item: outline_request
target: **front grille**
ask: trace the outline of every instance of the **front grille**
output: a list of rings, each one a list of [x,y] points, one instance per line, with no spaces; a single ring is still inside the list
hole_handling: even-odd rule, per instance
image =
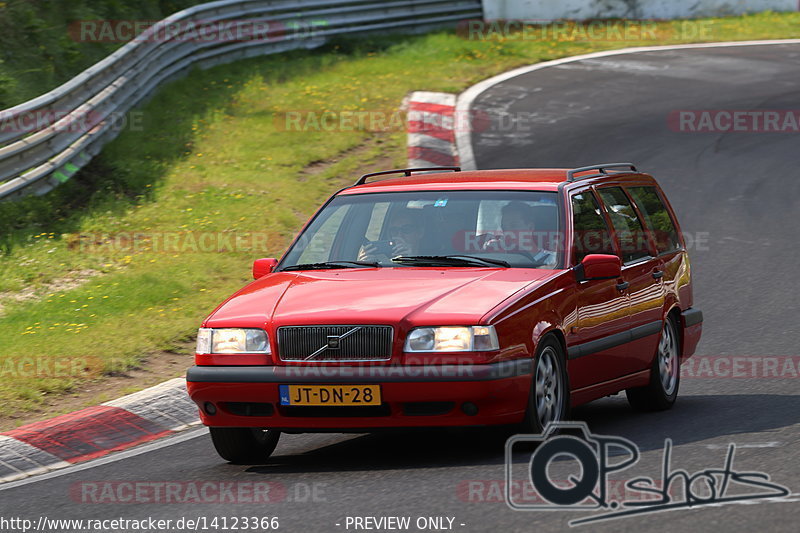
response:
[[[362,326],[286,326],[278,328],[278,351],[282,361],[364,361],[387,360],[391,357],[393,328],[389,326],[366,325]]]

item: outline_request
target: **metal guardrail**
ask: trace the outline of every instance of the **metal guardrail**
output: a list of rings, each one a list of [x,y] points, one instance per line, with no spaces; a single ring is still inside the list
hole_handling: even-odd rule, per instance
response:
[[[194,6],[176,13],[150,27],[138,37],[59,87],[36,98],[0,112],[0,200],[32,193],[43,194],[67,180],[94,157],[118,132],[113,127],[113,117],[126,113],[148,96],[162,83],[183,74],[195,65],[203,68],[253,56],[321,46],[331,37],[393,31],[416,32],[482,16],[482,0],[223,0]],[[287,28],[316,21],[312,32],[285,32],[262,39],[228,40],[191,38],[203,27],[212,32],[215,24],[229,24],[230,31],[252,27],[258,21]],[[5,127],[20,123],[20,117],[35,117],[35,128]],[[169,38],[159,38],[170,30]],[[88,127],[74,127],[88,122]]]

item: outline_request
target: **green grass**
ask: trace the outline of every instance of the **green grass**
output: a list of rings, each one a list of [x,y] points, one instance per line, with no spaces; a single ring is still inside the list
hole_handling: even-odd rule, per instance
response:
[[[122,2],[115,0],[0,0],[0,109],[4,109],[44,93],[66,81],[82,70],[103,58],[121,43],[89,42],[80,42],[78,33],[69,31],[71,22],[105,20],[158,20],[172,13],[205,0],[139,0],[135,2]]]
[[[604,49],[680,42],[679,23],[659,23],[657,42],[522,41],[514,38],[471,41],[446,31],[411,37],[387,37],[358,41],[340,41],[321,50],[257,58],[194,73],[163,88],[142,110],[143,131],[125,131],[76,178],[47,195],[0,205],[0,302],[6,307],[0,323],[0,401],[10,410],[24,410],[41,404],[43,396],[70,390],[82,380],[141,364],[142,358],[191,337],[205,314],[248,279],[251,262],[255,257],[279,256],[298,227],[331,192],[355,179],[357,171],[405,163],[405,135],[402,131],[287,132],[275,127],[274,116],[289,110],[394,110],[410,90],[460,91],[480,80],[521,65]],[[122,234],[136,232],[157,235],[191,232],[265,236],[263,249],[222,252],[124,250],[76,239],[75,234]],[[800,14],[765,14],[708,21],[713,31],[705,40],[734,40],[800,37]],[[20,372],[18,362],[25,359],[69,361],[72,372]],[[78,271],[91,271],[96,274],[81,286],[60,290],[52,289]],[[18,303],[9,296],[27,290],[30,300]]]

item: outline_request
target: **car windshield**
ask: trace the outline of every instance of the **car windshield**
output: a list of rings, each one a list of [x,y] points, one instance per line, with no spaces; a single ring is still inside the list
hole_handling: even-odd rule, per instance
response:
[[[429,266],[444,267],[527,268],[553,269],[561,265],[559,215],[556,193],[527,191],[424,191],[338,195],[317,215],[291,247],[281,262],[279,270],[292,270]]]

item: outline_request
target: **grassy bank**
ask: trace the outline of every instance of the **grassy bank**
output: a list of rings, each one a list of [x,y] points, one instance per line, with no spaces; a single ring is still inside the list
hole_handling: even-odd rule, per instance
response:
[[[202,0],[140,0],[136,2],[120,2],[115,0],[0,0],[0,109],[4,109],[44,93],[68,80],[76,74],[103,58],[121,43],[82,41],[74,26],[78,21],[111,20],[159,20],[174,12],[202,2]]]
[[[34,409],[50,396],[74,390],[83,381],[134,367],[159,350],[173,350],[192,335],[200,321],[214,306],[248,279],[252,258],[279,255],[297,228],[332,191],[355,180],[357,172],[404,164],[405,134],[401,131],[326,131],[309,124],[305,131],[287,131],[281,119],[286,111],[379,111],[391,114],[410,90],[459,91],[480,80],[521,65],[604,49],[705,40],[738,40],[800,37],[800,14],[768,14],[702,21],[706,30],[690,35],[680,22],[659,23],[648,39],[592,41],[564,33],[535,41],[489,33],[471,41],[452,32],[334,43],[321,50],[253,59],[194,73],[163,88],[141,111],[141,129],[125,131],[76,178],[45,196],[0,205],[0,303],[3,307],[0,324],[0,399],[10,411]],[[197,238],[210,235],[202,244]]]

